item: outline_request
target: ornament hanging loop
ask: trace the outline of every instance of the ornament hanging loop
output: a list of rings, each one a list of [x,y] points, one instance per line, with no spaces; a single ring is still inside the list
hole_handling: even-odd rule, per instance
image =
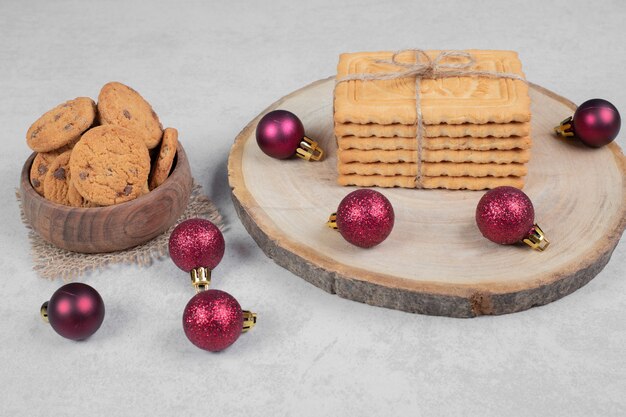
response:
[[[308,161],[319,161],[323,156],[323,151],[317,142],[305,136],[304,136],[300,142],[298,147],[296,150],[296,155],[301,158]]]
[[[539,251],[544,251],[548,247],[550,243],[545,236],[545,235],[541,228],[535,223],[533,227],[530,231],[526,238],[522,241],[532,248]]]
[[[197,293],[208,290],[210,285],[211,279],[211,269],[204,267],[198,267],[190,270],[190,275],[192,284],[195,288]]]
[[[572,116],[570,116],[562,121],[558,126],[554,127],[554,130],[557,135],[564,137],[574,137],[573,124],[573,120]]]
[[[242,333],[244,333],[250,330],[256,325],[257,319],[257,314],[253,312],[245,310],[242,311],[243,316],[243,320]]]
[[[329,219],[326,224],[329,228],[337,230],[338,228],[336,220],[337,218],[337,213],[332,213],[329,217]]]

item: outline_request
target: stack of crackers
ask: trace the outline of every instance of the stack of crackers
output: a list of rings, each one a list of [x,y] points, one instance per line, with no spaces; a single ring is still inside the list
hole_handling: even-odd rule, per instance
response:
[[[381,80],[353,80],[336,83],[334,102],[334,119],[338,150],[338,184],[345,185],[415,188],[436,188],[481,190],[505,185],[523,188],[532,142],[530,135],[530,101],[527,84],[520,79],[465,76],[420,79],[420,106],[423,119],[423,136],[421,140],[421,160],[418,165],[416,86],[415,77]],[[341,54],[338,66],[337,80],[353,74],[387,73],[400,71],[397,66],[376,61],[392,59],[392,52]],[[468,70],[476,70],[516,74],[524,78],[517,52],[508,51],[468,50],[476,61]],[[399,62],[416,63],[416,54],[407,50],[398,56]],[[425,51],[433,60],[442,51]],[[443,62],[454,64],[461,58],[449,57]]]
[[[163,129],[158,117],[148,102],[136,90],[117,82],[112,82],[105,85],[100,92],[97,105],[91,98],[81,97],[62,103],[47,112],[31,125],[26,135],[27,145],[37,153],[30,168],[30,181],[35,191],[47,199],[63,205],[86,208],[111,205],[129,201],[147,193],[166,181],[172,167],[178,144],[178,132],[172,128]]]

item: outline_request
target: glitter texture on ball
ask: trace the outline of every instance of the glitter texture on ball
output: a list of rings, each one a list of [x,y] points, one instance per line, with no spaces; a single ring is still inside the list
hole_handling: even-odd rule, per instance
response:
[[[498,187],[485,193],[479,202],[476,209],[476,222],[479,229],[484,237],[496,243],[503,244],[512,244],[520,241],[526,237],[533,228],[535,215],[533,206],[531,201],[525,193],[514,187],[505,186],[503,187]]]
[[[368,248],[378,245],[386,239],[392,231],[395,219],[394,211],[392,206],[388,199],[381,193],[370,189],[361,189],[352,192],[345,197],[339,205],[336,214],[336,223],[339,231],[345,240],[359,247]]]
[[[196,218],[187,220],[179,224],[172,232],[169,239],[169,249],[170,257],[177,266],[187,273],[193,269],[203,267],[212,270],[218,265],[224,255],[225,247],[224,237],[218,227],[208,220]]]
[[[242,333],[243,315],[240,305],[236,299],[226,292],[215,290],[207,290],[197,294],[190,300],[185,308],[183,316],[183,326],[185,334],[192,343],[199,348],[209,351],[222,351],[234,343]]]

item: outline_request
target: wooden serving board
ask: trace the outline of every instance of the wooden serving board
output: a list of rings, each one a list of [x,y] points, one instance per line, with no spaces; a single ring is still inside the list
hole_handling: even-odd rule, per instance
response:
[[[229,178],[234,205],[243,224],[264,252],[278,264],[324,290],[355,301],[418,313],[462,317],[516,312],[559,299],[586,284],[606,265],[626,226],[626,159],[616,143],[600,149],[590,149],[574,141],[565,141],[554,136],[552,128],[574,111],[575,104],[535,84],[531,87],[533,147],[525,191],[533,201],[538,222],[552,243],[545,252],[537,252],[523,245],[501,246],[484,239],[474,223],[475,209],[484,192],[464,191],[399,189],[379,189],[393,204],[396,215],[395,229],[384,243],[371,249],[361,249],[346,242],[339,233],[326,227],[325,222],[344,196],[355,189],[336,185],[336,147],[333,131],[333,79],[324,79],[305,87],[277,101],[251,122],[236,138],[229,157]],[[308,162],[298,159],[282,161],[269,158],[256,146],[255,126],[263,114],[277,108],[290,110],[302,119],[308,136],[320,142],[327,155],[322,162]]]

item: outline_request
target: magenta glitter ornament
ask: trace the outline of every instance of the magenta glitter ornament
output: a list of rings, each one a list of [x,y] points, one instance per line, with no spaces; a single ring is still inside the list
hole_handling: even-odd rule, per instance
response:
[[[256,314],[248,311],[243,311],[237,301],[230,294],[216,290],[209,290],[211,271],[221,260],[224,254],[225,244],[222,234],[214,224],[208,220],[195,218],[187,220],[179,224],[170,235],[169,244],[170,255],[175,264],[181,269],[190,273],[191,279],[197,293],[188,303],[183,313],[183,326],[186,336],[192,343],[200,348],[211,351],[218,351],[226,348],[236,341],[240,334],[252,328],[256,323]]]
[[[217,290],[206,290],[195,295],[186,305],[183,316],[183,326],[185,334],[190,341],[199,348],[210,351],[220,351],[232,345],[239,337],[244,329],[244,314],[238,301],[228,293]]]
[[[214,269],[220,262],[224,254],[225,248],[225,244],[223,236],[220,230],[211,222],[204,219],[196,218],[181,222],[172,232],[169,239],[169,249],[170,257],[177,266],[185,272],[189,272],[194,269],[199,268],[206,268],[210,270]]]
[[[275,110],[266,114],[259,122],[256,129],[256,135],[257,143],[262,151],[269,156],[279,159],[286,159],[296,155],[306,160],[320,160],[324,152],[319,147],[318,143],[305,136],[304,126],[298,117],[294,114],[285,110]]]
[[[82,283],[70,283],[59,288],[52,296],[49,301],[44,303],[41,308],[41,314],[45,321],[48,321],[53,329],[60,335],[66,338],[74,340],[82,340],[87,338],[96,332],[99,328],[104,320],[105,310],[104,303],[98,292],[90,286]]]
[[[573,117],[569,117],[562,122],[559,126],[555,127],[555,131],[559,134],[565,137],[578,137],[586,146],[598,148],[606,145],[614,140],[618,134],[621,126],[621,117],[616,107],[608,101],[601,99],[591,99],[580,105],[576,110]]]
[[[376,191],[368,189],[360,189],[350,193],[341,201],[336,212],[331,215],[328,224],[330,228],[338,229],[345,240],[359,247],[368,248],[379,244],[385,240],[392,231],[395,219],[393,207],[387,198],[382,194]]]
[[[535,214],[533,204],[526,194],[517,188],[506,186],[502,186],[489,191],[480,199],[476,209],[476,223],[484,237],[496,243],[503,244],[511,244],[522,241],[534,248],[543,251],[549,244],[540,228],[534,224]]]

